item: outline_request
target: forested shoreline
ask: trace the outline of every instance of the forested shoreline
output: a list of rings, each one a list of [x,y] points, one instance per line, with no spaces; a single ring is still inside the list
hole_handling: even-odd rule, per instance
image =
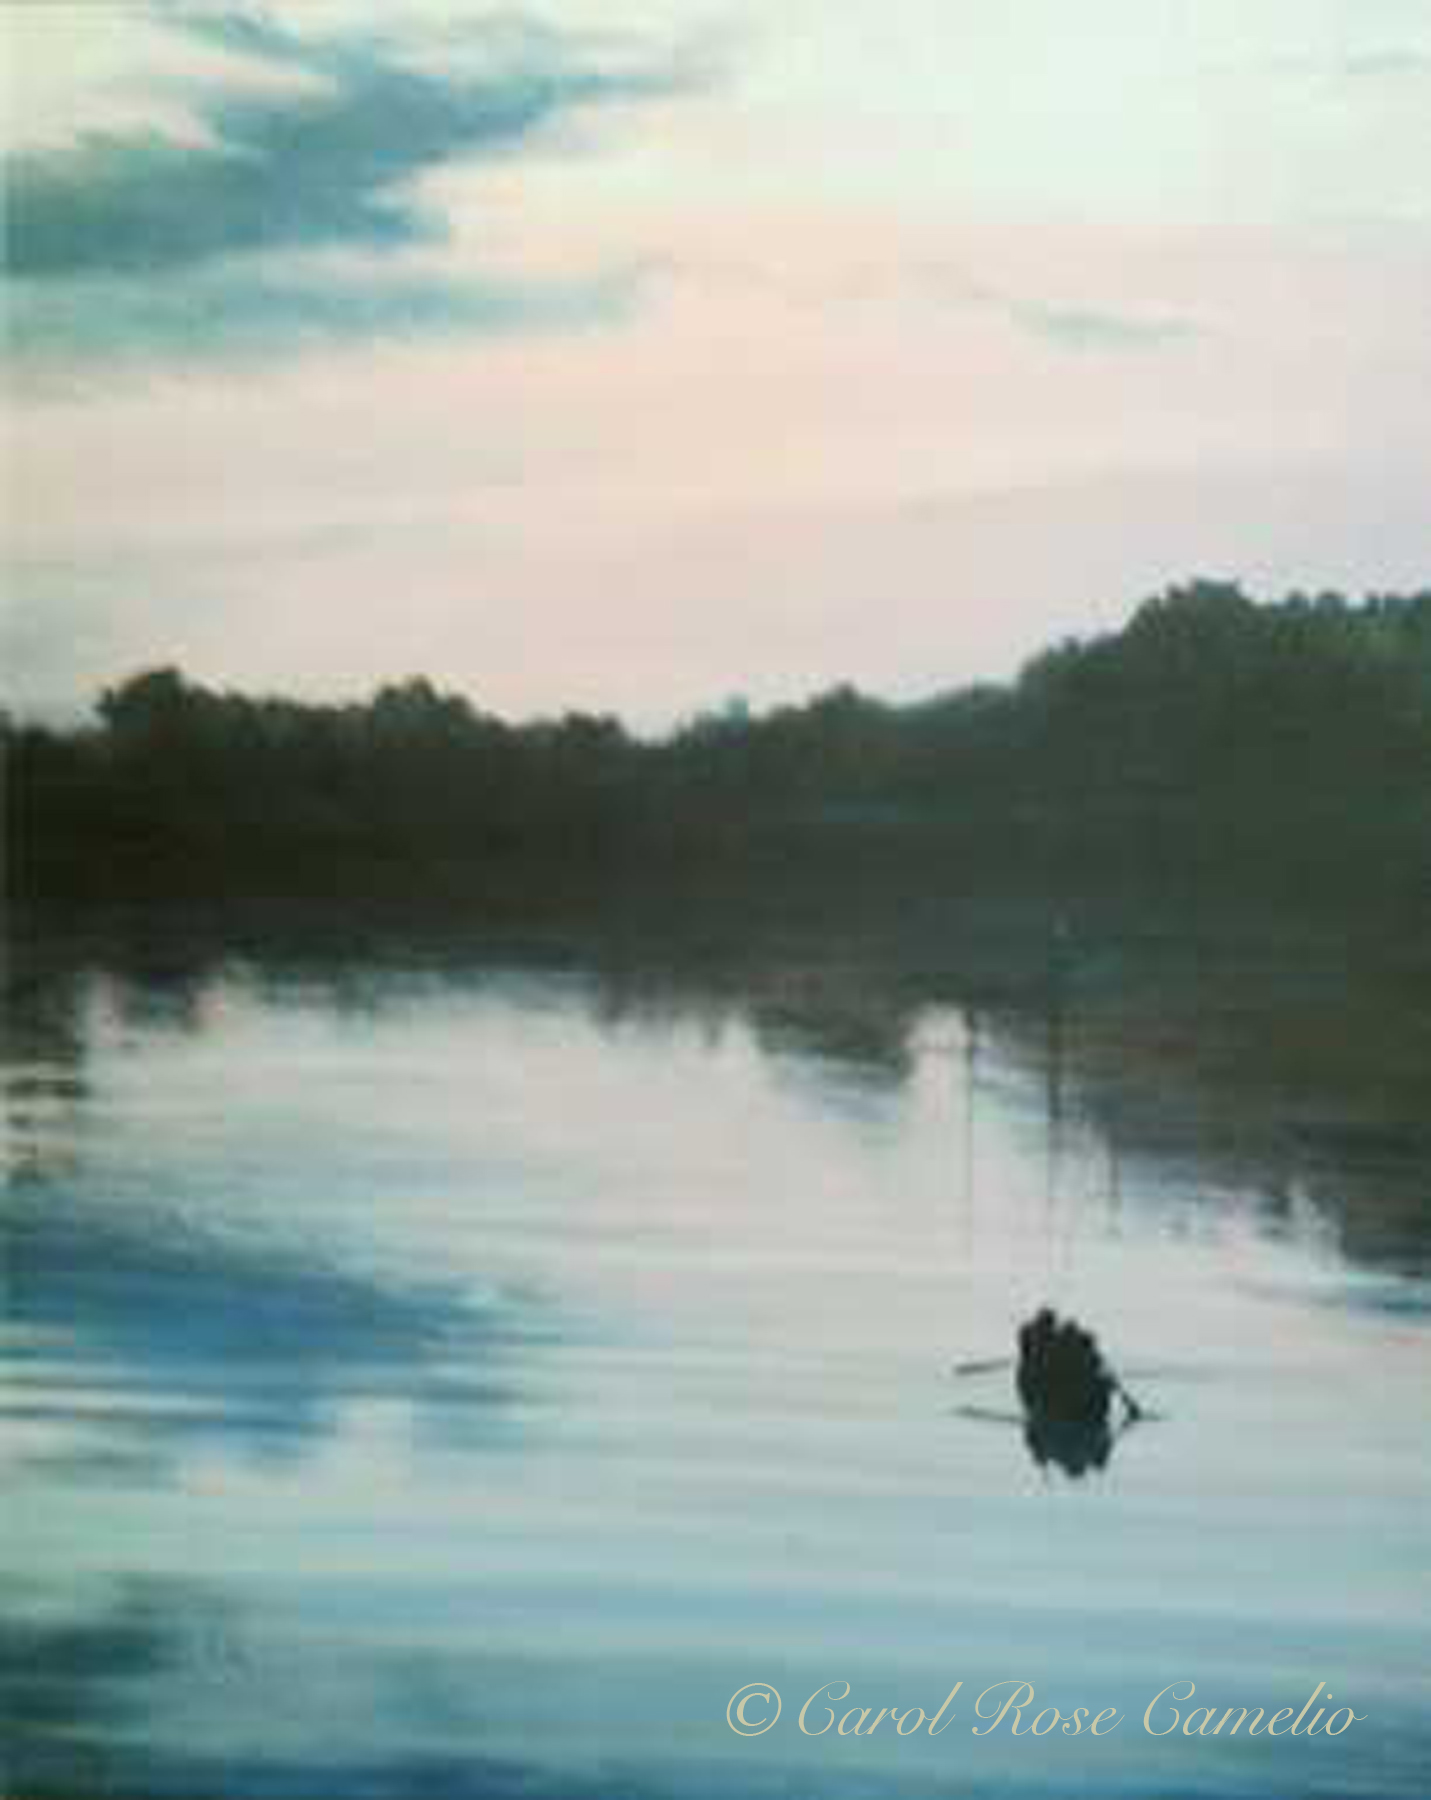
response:
[[[1013,683],[968,685],[916,704],[889,704],[845,686],[755,716],[739,704],[692,720],[655,741],[633,736],[616,718],[582,713],[513,725],[419,677],[383,687],[363,704],[320,704],[206,689],[174,669],[150,669],[103,693],[93,722],[62,730],[5,719],[7,869],[12,898],[31,904],[356,894],[473,897],[516,880],[539,885],[901,881],[916,875],[971,889],[1084,890],[1138,885],[1234,898],[1243,893],[1398,905],[1431,900],[1431,591],[1353,602],[1332,594],[1256,603],[1234,585],[1197,581],[1145,602],[1120,631],[1061,644],[1030,660]]]

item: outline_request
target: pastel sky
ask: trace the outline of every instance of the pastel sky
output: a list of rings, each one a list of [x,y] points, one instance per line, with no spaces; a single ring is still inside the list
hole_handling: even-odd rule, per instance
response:
[[[4,0],[7,286],[5,645],[8,703],[26,713],[73,714],[106,682],[162,661],[213,684],[343,697],[418,671],[509,716],[587,706],[654,727],[740,693],[759,705],[846,681],[907,697],[1008,673],[1049,639],[1117,624],[1148,593],[1195,574],[1240,578],[1253,590],[1420,588],[1431,569],[1431,0],[778,0],[567,1],[532,11],[453,0],[317,0],[248,6]]]

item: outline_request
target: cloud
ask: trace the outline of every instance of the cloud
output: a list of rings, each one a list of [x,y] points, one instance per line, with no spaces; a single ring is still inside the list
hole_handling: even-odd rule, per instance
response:
[[[924,269],[925,279],[940,297],[956,305],[984,309],[997,314],[1019,330],[1064,349],[1085,352],[1139,352],[1187,341],[1202,335],[1205,327],[1191,318],[1031,299],[974,281],[959,270],[942,266]]]
[[[1356,79],[1379,80],[1397,80],[1411,78],[1421,78],[1431,75],[1431,53],[1412,49],[1390,49],[1347,56],[1341,64],[1342,73]]]
[[[1344,80],[1372,82],[1415,80],[1431,75],[1431,47],[1407,45],[1395,45],[1331,55],[1305,53],[1269,55],[1248,62],[1219,60],[1203,64],[1205,71],[1217,75],[1259,79],[1268,76],[1329,87]]]
[[[1162,316],[1152,317],[1079,306],[1066,306],[990,295],[990,303],[996,305],[1013,324],[1060,346],[1075,350],[1135,351],[1159,347],[1198,335],[1199,327],[1190,320]]]
[[[455,164],[511,158],[595,109],[634,105],[684,90],[695,77],[675,59],[643,60],[505,16],[475,22],[463,35],[464,56],[436,69],[373,35],[308,38],[254,13],[172,14],[172,23],[206,44],[258,64],[278,81],[196,85],[188,95],[202,133],[195,142],[160,132],[92,135],[62,149],[17,153],[8,166],[6,259],[16,287],[15,347],[27,357],[163,350],[179,354],[300,339],[440,329],[509,329],[526,318],[538,326],[606,318],[629,285],[608,277],[570,285],[464,280],[430,268],[420,273],[364,270],[362,288],[332,260],[357,253],[375,264],[448,241],[448,222],[415,192],[421,178]]]
[[[31,393],[64,390],[98,364],[145,364],[157,359],[237,361],[358,340],[413,340],[460,333],[500,334],[596,328],[630,316],[646,271],[633,265],[580,280],[535,282],[458,280],[435,274],[287,274],[256,268],[203,270],[171,283],[122,279],[34,285],[15,291],[8,309],[7,338],[20,388]]]

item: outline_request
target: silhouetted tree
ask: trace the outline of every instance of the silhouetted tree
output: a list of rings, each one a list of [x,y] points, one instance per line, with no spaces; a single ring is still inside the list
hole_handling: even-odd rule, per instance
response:
[[[435,875],[468,886],[518,859],[563,880],[596,867],[652,874],[663,862],[777,873],[919,872],[941,862],[965,879],[1050,883],[1194,881],[1235,894],[1265,882],[1431,884],[1431,593],[1372,596],[1357,605],[1332,592],[1258,605],[1234,583],[1201,579],[1170,588],[1139,607],[1122,631],[1061,643],[1032,658],[1012,685],[967,687],[911,706],[890,706],[845,685],[757,716],[743,706],[700,716],[657,743],[634,740],[615,717],[581,712],[514,726],[417,676],[383,686],[365,703],[317,704],[215,691],[166,666],[144,671],[102,692],[96,724],[57,732],[4,720],[11,880],[36,897],[428,885]]]

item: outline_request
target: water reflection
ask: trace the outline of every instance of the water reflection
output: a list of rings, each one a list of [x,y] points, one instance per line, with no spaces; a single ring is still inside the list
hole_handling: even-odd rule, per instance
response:
[[[1062,1420],[1031,1416],[1024,1423],[1024,1440],[1036,1467],[1045,1468],[1051,1463],[1076,1480],[1092,1470],[1101,1470],[1106,1467],[1113,1450],[1114,1435],[1106,1420],[1094,1421]]]
[[[510,1295],[493,1296],[483,1304],[452,1288],[404,1289],[303,1257],[281,1245],[243,1243],[185,1218],[138,1206],[108,1207],[62,1192],[31,1176],[14,1183],[7,1210],[11,1378],[0,1414],[18,1422],[87,1416],[113,1440],[138,1435],[151,1449],[212,1431],[230,1434],[266,1455],[296,1454],[311,1435],[330,1427],[339,1404],[354,1397],[394,1394],[471,1440],[476,1409],[496,1434],[516,1390],[502,1378],[503,1350],[551,1331]]]
[[[187,1584],[130,1579],[106,1585],[87,1597],[84,1610],[57,1608],[20,1583],[0,1590],[0,1688],[4,1709],[6,1791],[27,1796],[150,1792],[144,1760],[123,1746],[125,1730],[138,1694],[173,1671],[181,1660],[180,1643],[202,1623],[211,1641],[217,1641],[223,1603]]]
[[[1012,1674],[1122,1706],[1185,1668],[1228,1698],[1328,1675],[1369,1685],[1384,1753],[1371,1780],[1364,1742],[1326,1751],[1317,1775],[1338,1789],[1411,1796],[1426,1742],[1405,1687],[1423,1628],[1413,1589],[1426,1477],[1411,1437],[1425,1354],[1428,1143],[1380,1056],[1377,1118],[1352,1056],[1342,1085],[1295,1084],[1246,1050],[1248,1000],[1186,1009],[1173,993],[1070,973],[1051,1019],[1045,976],[1002,985],[953,955],[917,970],[818,944],[691,958],[425,944],[165,947],[156,932],[139,953],[34,963],[2,1073],[13,1150],[2,1430],[15,1459],[8,1666],[27,1727],[22,1791],[261,1794],[659,1795],[948,1791],[952,1742],[835,1753],[798,1735],[749,1750],[724,1727],[724,1698],[757,1675],[805,1686],[847,1675],[884,1700]],[[1022,1414],[1007,1350],[1017,1322],[1045,1300],[1095,1323],[1114,1367],[1160,1414],[1148,1429]],[[1032,1746],[970,1766],[974,1790],[1184,1792],[1188,1765],[1141,1741],[1080,1765]],[[1198,1786],[1270,1797],[1302,1779],[1233,1747],[1199,1753]]]

